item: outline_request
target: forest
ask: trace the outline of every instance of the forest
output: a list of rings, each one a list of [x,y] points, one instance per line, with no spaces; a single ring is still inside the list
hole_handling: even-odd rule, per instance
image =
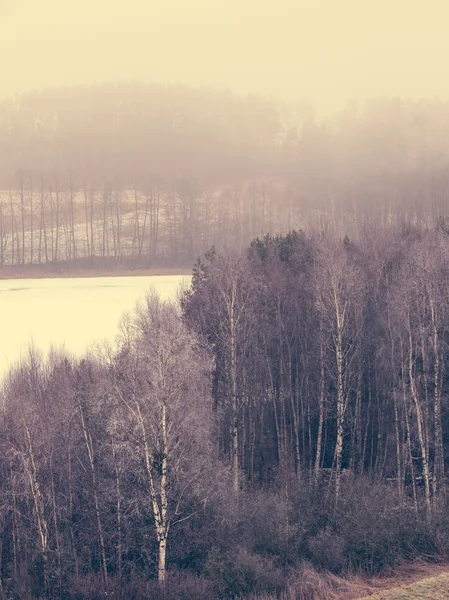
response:
[[[152,292],[122,319],[115,343],[78,359],[58,349],[43,357],[34,347],[8,374],[0,390],[0,599],[156,599],[341,600],[352,576],[362,579],[419,559],[437,563],[449,558],[448,444],[449,278],[449,103],[436,100],[376,99],[319,119],[309,105],[285,106],[260,96],[242,96],[207,88],[124,83],[40,90],[0,101],[0,276],[45,275],[80,270],[193,269],[191,288],[180,290],[178,303],[164,303]]]
[[[448,217],[448,166],[449,104],[443,101],[378,98],[364,104],[349,103],[344,110],[327,117],[317,117],[309,105],[282,105],[261,96],[242,96],[215,89],[138,83],[123,83],[48,89],[20,94],[0,102],[0,269],[6,274],[33,269],[36,274],[73,269],[178,267],[188,268],[213,245],[222,253],[231,248],[243,251],[254,238],[304,229],[324,216],[335,222],[342,237],[358,235],[357,225],[372,221],[386,225]]]
[[[353,575],[366,576],[417,558],[437,562],[447,559],[449,548],[448,458],[449,422],[447,365],[449,358],[449,224],[442,217],[434,222],[358,223],[356,236],[341,236],[336,221],[321,221],[303,230],[254,238],[243,251],[224,252],[212,247],[195,263],[191,287],[180,291],[179,303],[164,303],[151,291],[133,312],[123,317],[116,344],[78,360],[56,349],[45,361],[34,348],[9,374],[2,390],[0,473],[0,594],[5,598],[151,598],[212,600],[237,598],[298,600],[344,598],[331,584]]]

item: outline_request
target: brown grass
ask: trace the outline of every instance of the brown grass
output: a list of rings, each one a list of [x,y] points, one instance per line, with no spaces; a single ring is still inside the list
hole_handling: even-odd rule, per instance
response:
[[[395,587],[385,591],[367,596],[359,600],[449,600],[449,571],[434,577],[425,578],[413,584],[399,587]]]
[[[298,579],[291,582],[277,600],[449,600],[449,565],[433,565],[421,562],[417,562],[410,565],[404,565],[376,577],[370,578],[360,576],[340,577],[327,573],[318,573],[312,568],[305,568]],[[252,600],[276,600],[271,594],[253,596]]]

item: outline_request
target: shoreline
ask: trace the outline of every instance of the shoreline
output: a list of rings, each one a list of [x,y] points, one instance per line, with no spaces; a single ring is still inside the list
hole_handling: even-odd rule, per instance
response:
[[[192,269],[184,268],[162,268],[109,269],[100,268],[84,269],[71,269],[58,271],[56,270],[46,271],[27,268],[21,269],[10,269],[4,266],[0,271],[0,280],[40,279],[75,278],[94,278],[109,277],[166,276],[188,276],[192,275]]]

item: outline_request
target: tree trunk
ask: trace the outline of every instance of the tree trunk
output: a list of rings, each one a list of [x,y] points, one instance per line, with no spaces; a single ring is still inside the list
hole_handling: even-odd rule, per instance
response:
[[[71,441],[69,438],[68,451],[68,484],[69,506],[70,539],[72,547],[73,556],[75,569],[75,581],[78,582],[79,576],[79,564],[76,543],[73,519],[74,514],[73,501],[73,487],[72,464]]]
[[[413,372],[413,349],[410,317],[408,322],[409,328],[409,354],[408,369],[410,388],[411,394],[415,405],[416,413],[418,436],[421,452],[423,467],[423,475],[425,487],[425,498],[427,515],[429,518],[431,509],[430,486],[430,479],[428,458],[426,450],[426,441],[424,435],[424,428],[422,410],[417,392]]]
[[[33,203],[33,182],[30,178],[30,264],[33,264],[34,260],[34,225],[33,212],[34,208]]]
[[[9,188],[10,205],[11,223],[11,233],[12,249],[11,265],[14,266],[15,262],[15,224],[14,207],[11,188],[10,190]]]
[[[107,564],[105,546],[101,517],[100,506],[97,488],[97,482],[93,443],[91,435],[87,428],[87,427],[81,402],[78,398],[78,405],[82,429],[88,456],[92,480],[92,488],[94,499],[94,503],[97,526],[98,537],[100,549],[100,555],[102,571],[104,581],[107,581]]]
[[[36,522],[43,562],[44,585],[47,593],[49,587],[48,574],[48,526],[45,514],[44,500],[41,493],[38,481],[38,472],[29,429],[24,421],[24,427],[26,435],[27,445],[27,455],[24,459],[24,467],[29,480],[33,501],[36,518]]]
[[[87,185],[85,182],[84,189],[84,205],[85,221],[86,243],[85,257],[87,258],[91,257],[90,249],[89,234],[89,223],[88,200],[88,196]]]
[[[433,379],[434,387],[434,433],[435,437],[434,442],[435,465],[434,469],[435,473],[435,492],[440,491],[445,492],[445,472],[444,457],[443,434],[441,411],[441,384],[440,363],[439,340],[436,315],[436,309],[432,294],[429,295],[432,325],[432,336],[434,359]]]
[[[344,399],[343,376],[343,362],[342,345],[341,332],[340,328],[337,334],[336,347],[337,375],[337,427],[336,450],[336,480],[335,493],[336,501],[338,501],[340,490],[341,476],[343,447],[343,436],[344,412],[345,404]]]
[[[321,462],[321,455],[322,439],[324,419],[324,393],[325,379],[324,356],[323,340],[320,337],[320,373],[319,396],[319,419],[316,445],[315,468],[314,467],[316,481],[318,481]]]
[[[55,187],[56,208],[55,221],[55,254],[54,259],[57,263],[59,256],[59,222],[60,204],[60,200],[58,182],[56,182]]]
[[[115,475],[116,485],[116,506],[117,538],[117,573],[120,580],[122,576],[122,535],[121,512],[121,498],[120,475],[119,465],[118,460],[117,453],[117,449],[115,445],[114,439],[112,439],[112,451],[114,462]]]
[[[95,256],[95,252],[94,231],[94,191],[91,185],[90,194],[90,229],[91,241],[90,245],[91,251],[91,260],[93,261]]]
[[[234,279],[232,283],[232,289],[229,307],[230,341],[231,361],[230,367],[231,383],[231,425],[232,447],[232,462],[233,490],[235,494],[239,494],[239,450],[238,427],[238,413],[237,380],[237,339],[235,306],[236,298],[236,283]]]
[[[24,265],[25,263],[25,208],[24,189],[24,185],[23,176],[21,173],[19,177],[20,179],[20,196],[21,216],[21,220],[22,242],[22,257],[21,264]]]
[[[74,261],[77,257],[76,232],[75,234],[75,221],[74,198],[74,194],[72,177],[70,176],[69,182],[70,190],[70,228],[71,236],[72,258]]]

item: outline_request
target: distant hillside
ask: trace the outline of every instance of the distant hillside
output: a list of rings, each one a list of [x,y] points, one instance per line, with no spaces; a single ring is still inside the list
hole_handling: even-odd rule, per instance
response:
[[[309,110],[296,111],[279,107],[261,97],[242,97],[212,89],[132,83],[74,87],[22,94],[0,103],[0,189],[0,266],[51,265],[80,268],[155,267],[189,266],[212,246],[242,250],[254,237],[302,229],[318,221],[328,221],[343,236],[358,236],[365,223],[425,222],[430,227],[437,219],[449,217],[449,151],[445,141],[449,136],[449,104],[440,102],[411,102],[388,99],[373,101],[361,109],[349,108],[324,122],[317,122]]]
[[[128,178],[150,174],[160,176],[205,176],[216,181],[236,175],[245,176],[265,172],[274,166],[273,154],[279,143],[280,117],[275,105],[260,97],[242,98],[232,94],[203,88],[141,84],[104,84],[96,86],[77,86],[61,89],[52,89],[20,95],[0,103],[0,177],[7,178],[8,174],[19,169],[36,171],[72,171],[84,177],[96,178],[115,177]]]

